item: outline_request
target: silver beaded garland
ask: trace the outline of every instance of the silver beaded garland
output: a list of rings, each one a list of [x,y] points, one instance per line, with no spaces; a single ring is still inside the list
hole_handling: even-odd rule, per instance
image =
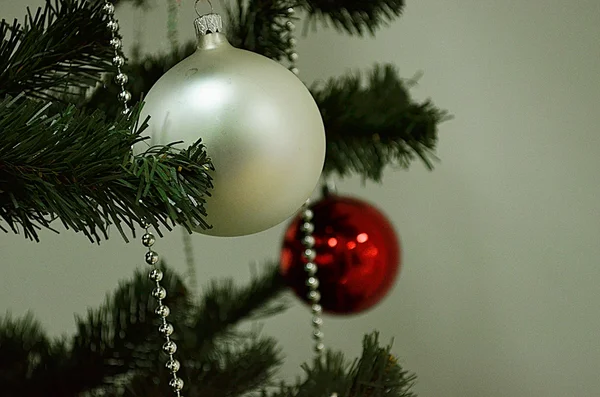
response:
[[[125,103],[130,101],[131,99],[131,93],[127,91],[123,91],[118,94],[118,98],[120,101]]]
[[[113,37],[110,41],[109,43],[112,48],[113,46],[113,49],[118,50],[122,48],[122,42],[119,38],[115,37]]]
[[[177,346],[174,341],[169,340],[168,341],[164,343],[162,348],[165,353],[170,355],[171,357],[177,350]]]
[[[177,350],[177,346],[175,342],[170,339],[174,331],[173,325],[166,320],[171,310],[163,302],[167,295],[167,290],[161,286],[160,282],[163,278],[163,273],[160,269],[154,268],[149,273],[149,277],[156,285],[151,294],[157,300],[158,304],[154,312],[159,318],[161,322],[158,328],[159,333],[165,338],[166,342],[163,344],[162,349],[169,357],[165,365],[172,376],[169,384],[177,397],[181,397],[180,392],[183,387],[183,381],[176,374],[180,368],[180,363],[173,357]],[[145,233],[141,239],[142,245],[148,249],[145,255],[145,260],[148,265],[155,266],[159,260],[159,255],[152,248],[156,241],[155,236],[149,231],[150,225],[146,223],[145,228]]]
[[[168,323],[164,323],[159,326],[159,332],[165,336],[166,337],[171,335],[174,331],[172,324]]]
[[[128,76],[122,73],[120,73],[115,76],[115,82],[120,85],[123,85],[127,83],[128,81]]]
[[[155,310],[155,314],[162,318],[167,318],[170,313],[170,309],[165,305],[159,305]]]
[[[184,382],[183,381],[181,378],[176,377],[172,379],[171,379],[169,383],[170,386],[178,393],[179,393],[179,391],[183,389]]]
[[[155,252],[149,249],[147,253],[145,255],[145,259],[146,263],[150,265],[154,265],[158,262],[159,258],[158,254]]]
[[[152,295],[155,299],[160,300],[165,299],[167,294],[165,289],[163,288],[164,287],[158,286],[152,290]]]
[[[305,221],[301,227],[301,231],[307,234],[308,235],[312,234],[314,232],[314,228],[313,224],[309,221]]]
[[[314,250],[315,238],[311,235],[314,231],[314,226],[312,222],[314,215],[312,210],[308,208],[309,202],[308,200],[301,214],[303,222],[301,226],[301,230],[304,235],[301,241],[304,248],[302,255],[305,262],[305,270],[307,274],[306,284],[309,289],[307,297],[311,304],[313,332],[313,338],[315,342],[314,349],[317,355],[321,355],[324,348],[322,341],[324,335],[321,329],[323,322],[322,315],[322,308],[319,303],[321,298],[320,294],[318,290],[319,286],[319,281],[316,275],[318,268],[315,262],[316,256],[316,251]]]
[[[108,19],[107,26],[113,36],[110,41],[110,45],[114,51],[114,56],[111,63],[116,67],[117,71],[115,81],[120,85],[121,89],[118,98],[124,105],[123,114],[129,114],[130,110],[128,103],[131,99],[131,94],[124,88],[128,80],[127,76],[122,72],[121,67],[123,67],[125,63],[125,59],[122,53],[122,43],[118,35],[119,25],[114,16],[115,8],[113,4],[107,0],[105,0],[102,10]]]
[[[159,262],[159,254],[151,249],[156,241],[155,236],[149,231],[150,225],[144,223],[145,233],[141,239],[142,245],[148,249],[145,255],[145,262],[154,268],[149,272],[149,278],[156,284],[151,294],[156,299],[158,304],[155,310],[155,314],[159,317],[161,322],[159,326],[158,330],[164,337],[166,341],[162,346],[162,350],[169,356],[166,367],[172,375],[169,384],[177,397],[181,397],[180,391],[183,389],[184,381],[176,375],[180,368],[180,363],[174,358],[174,354],[177,350],[177,346],[175,342],[170,339],[174,331],[174,326],[166,321],[170,313],[170,309],[163,302],[167,295],[166,289],[161,286],[160,282],[163,278],[163,271],[154,267]],[[115,77],[115,82],[120,85],[121,89],[117,99],[124,104],[123,114],[128,115],[130,111],[128,103],[131,99],[131,93],[125,89],[125,84],[129,81],[128,76],[120,69],[124,65],[126,60],[122,53],[122,42],[118,36],[119,25],[114,16],[115,7],[111,2],[105,0],[102,10],[108,19],[107,28],[111,31],[112,37],[110,41],[110,45],[114,51],[114,55],[112,62],[117,70]]]
[[[157,269],[153,269],[150,273],[149,276],[151,280],[158,282],[162,280],[163,276],[163,274],[161,270]]]
[[[113,15],[115,10],[115,8],[113,4],[108,2],[104,4],[102,10],[106,15]]]
[[[285,26],[287,31],[287,38],[290,49],[287,55],[289,63],[290,63],[289,70],[296,75],[300,74],[296,64],[298,60],[299,56],[295,49],[297,42],[296,38],[294,36],[294,32],[296,27],[292,20],[295,11],[293,7],[291,7],[286,10],[288,21],[285,22]]]
[[[149,247],[153,246],[156,240],[154,236],[152,234],[148,233],[147,233],[142,236],[142,243],[145,247]]]
[[[313,276],[317,271],[317,267],[315,263],[309,262],[304,267],[309,276]]]
[[[113,57],[112,61],[113,65],[117,67],[121,67],[125,64],[125,60],[122,56],[118,55],[117,55]]]
[[[175,373],[173,372],[178,372],[180,368],[180,364],[178,360],[172,359],[174,360],[169,360],[165,365],[165,366],[170,372]]]
[[[112,20],[108,22],[107,27],[108,27],[110,31],[114,33],[114,32],[118,31],[119,27],[118,22],[114,20]]]

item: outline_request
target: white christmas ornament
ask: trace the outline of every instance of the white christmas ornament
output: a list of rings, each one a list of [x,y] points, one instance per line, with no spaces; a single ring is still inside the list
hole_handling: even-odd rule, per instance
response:
[[[194,231],[215,236],[239,236],[263,231],[283,221],[295,213],[311,194],[319,180],[325,156],[325,136],[323,122],[318,108],[307,88],[294,74],[276,62],[260,55],[232,47],[221,32],[221,18],[214,13],[196,19],[197,51],[175,66],[160,78],[146,96],[141,119],[151,116],[149,123],[150,145],[184,141],[178,147],[185,148],[201,138],[215,167],[213,195],[207,198],[207,220],[214,228],[205,230],[197,226]]]

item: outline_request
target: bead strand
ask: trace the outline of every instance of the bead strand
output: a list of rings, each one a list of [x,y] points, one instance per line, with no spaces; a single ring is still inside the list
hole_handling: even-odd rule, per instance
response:
[[[318,267],[315,262],[316,256],[316,252],[314,249],[315,243],[315,239],[312,234],[314,231],[314,225],[312,222],[314,216],[313,212],[309,207],[309,201],[307,201],[301,215],[303,222],[301,228],[303,235],[302,242],[304,249],[302,254],[305,264],[305,270],[308,276],[306,282],[309,291],[307,296],[311,304],[313,332],[314,348],[315,352],[320,355],[324,349],[323,339],[324,335],[321,329],[323,323],[322,314],[322,308],[319,303],[321,298],[319,291],[319,282],[317,274]]]
[[[168,384],[173,390],[177,397],[181,397],[180,392],[183,388],[184,384],[183,380],[177,376],[180,366],[179,361],[175,359],[174,355],[177,350],[177,345],[171,338],[174,329],[172,324],[167,321],[170,311],[169,307],[164,304],[163,301],[167,295],[166,289],[161,286],[160,282],[163,278],[163,272],[154,266],[159,262],[159,255],[152,248],[156,240],[155,236],[149,230],[150,225],[145,225],[145,233],[142,237],[142,244],[148,249],[145,255],[145,262],[154,268],[149,272],[149,278],[155,283],[155,287],[152,292],[152,296],[157,300],[157,305],[155,312],[159,317],[161,322],[158,329],[159,333],[166,339],[161,349],[167,354],[169,358],[165,365],[172,377]]]
[[[124,106],[122,113],[126,115],[130,112],[129,102],[131,99],[131,94],[125,87],[128,81],[128,77],[121,69],[125,64],[125,59],[122,50],[122,42],[118,35],[119,25],[114,15],[115,9],[114,5],[107,0],[105,0],[102,10],[108,19],[107,26],[111,33],[112,37],[110,41],[110,44],[114,51],[114,56],[112,60],[112,63],[117,70],[115,77],[115,82],[121,86],[120,91],[118,95],[118,99]]]
[[[177,376],[180,366],[179,361],[175,359],[174,355],[177,350],[177,345],[171,338],[175,327],[166,320],[170,313],[170,309],[163,302],[167,295],[167,291],[160,283],[164,276],[162,271],[155,266],[159,261],[159,255],[152,248],[156,241],[155,237],[149,230],[150,224],[144,222],[145,233],[141,239],[142,244],[148,249],[145,255],[145,262],[149,265],[153,267],[149,274],[149,278],[156,284],[151,294],[157,301],[157,306],[155,312],[159,317],[161,321],[158,330],[166,340],[161,349],[168,355],[169,358],[165,365],[172,377],[169,382],[169,385],[173,390],[177,397],[182,397],[180,393],[183,388],[184,384],[183,380]],[[120,85],[121,90],[117,97],[124,107],[122,112],[126,115],[130,113],[130,108],[128,103],[131,99],[131,93],[124,88],[128,81],[128,76],[121,71],[125,63],[125,59],[122,53],[122,43],[118,34],[119,27],[118,23],[114,17],[115,8],[113,4],[106,0],[102,9],[108,19],[107,26],[111,32],[112,37],[110,41],[110,45],[114,50],[114,55],[112,62],[118,71],[115,77],[116,83]]]
[[[310,198],[305,204],[302,214],[303,223],[301,227],[303,235],[302,243],[304,247],[302,255],[305,263],[305,270],[307,274],[306,284],[309,290],[307,297],[311,304],[314,347],[315,353],[320,357],[325,347],[323,342],[324,334],[321,328],[323,323],[322,314],[322,307],[319,302],[321,298],[319,291],[319,282],[317,274],[318,267],[315,261],[316,257],[315,244],[315,239],[312,234],[314,232],[313,215],[313,211],[309,208],[310,202]],[[290,49],[287,55],[290,63],[289,70],[296,75],[300,74],[297,64],[299,56],[296,50],[297,41],[294,35],[296,27],[293,21],[293,16],[295,12],[294,7],[289,7],[286,12],[288,19],[285,23],[288,32],[287,37]]]
[[[297,65],[297,63],[299,56],[295,49],[298,40],[294,36],[294,32],[296,27],[293,21],[292,21],[295,11],[293,7],[289,7],[286,12],[288,19],[285,24],[288,32],[287,38],[290,46],[290,49],[288,53],[288,59],[290,63],[289,70],[296,75],[300,74]]]

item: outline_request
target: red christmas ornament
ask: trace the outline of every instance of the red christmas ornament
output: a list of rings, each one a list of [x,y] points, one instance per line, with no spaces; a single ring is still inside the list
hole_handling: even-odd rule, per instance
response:
[[[313,217],[316,258],[314,262],[318,265],[317,275],[319,282],[320,302],[324,311],[341,314],[359,313],[375,305],[386,295],[393,285],[400,266],[400,244],[392,226],[383,214],[370,204],[354,198],[331,195],[309,207],[315,212]],[[304,248],[301,242],[303,235],[301,229],[302,221],[299,216],[290,225],[285,235],[281,259],[281,271],[287,283],[301,299],[308,302],[307,295],[309,290],[306,284],[307,274],[304,268],[305,262],[301,256]]]

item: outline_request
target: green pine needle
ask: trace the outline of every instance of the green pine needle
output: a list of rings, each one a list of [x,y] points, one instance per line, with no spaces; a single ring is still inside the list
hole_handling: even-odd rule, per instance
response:
[[[100,1],[91,3],[83,0],[47,0],[43,9],[39,8],[34,15],[29,9],[24,24],[20,24],[15,20],[11,25],[2,19],[0,25],[0,98],[24,94],[29,97],[47,100],[58,100],[74,90],[84,90],[94,85],[101,80],[101,74],[115,69],[110,62],[115,53],[109,45],[110,33],[106,27],[106,19],[101,10],[104,3]]]
[[[163,226],[170,230],[174,222],[188,227],[193,224],[207,227],[205,220],[204,200],[212,186],[208,171],[213,168],[203,146],[198,142],[186,150],[180,151],[168,146],[154,147],[136,156],[132,155],[131,148],[142,140],[141,134],[147,125],[135,126],[140,108],[134,108],[130,118],[121,115],[115,122],[109,121],[99,111],[89,114],[68,106],[60,115],[48,112],[48,105],[20,97],[0,101],[0,216],[14,233],[18,233],[21,227],[26,237],[37,240],[39,228],[51,228],[51,223],[57,218],[68,228],[83,233],[93,241],[108,237],[109,226],[113,224],[127,241],[124,227],[132,231],[145,220],[156,227]]]
[[[332,79],[311,89],[323,117],[327,138],[327,150],[324,174],[337,174],[343,177],[356,174],[365,179],[380,181],[385,167],[389,165],[406,169],[415,158],[422,160],[429,169],[433,169],[433,163],[436,159],[434,152],[437,142],[438,125],[449,118],[448,113],[434,106],[429,100],[419,103],[412,99],[409,92],[410,83],[401,79],[393,65],[376,65],[365,82],[359,73],[355,73]]]
[[[321,21],[326,25],[330,23],[338,30],[361,36],[367,32],[374,36],[377,29],[387,25],[394,19],[402,14],[404,7],[404,0],[300,0],[301,6],[307,9],[312,21]]]
[[[233,5],[229,4],[226,8],[228,38],[233,46],[261,54],[277,61],[291,60],[290,56],[293,46],[289,40],[294,34],[285,23],[289,21],[295,22],[298,18],[288,13],[288,9],[297,5],[297,0],[236,0]]]

